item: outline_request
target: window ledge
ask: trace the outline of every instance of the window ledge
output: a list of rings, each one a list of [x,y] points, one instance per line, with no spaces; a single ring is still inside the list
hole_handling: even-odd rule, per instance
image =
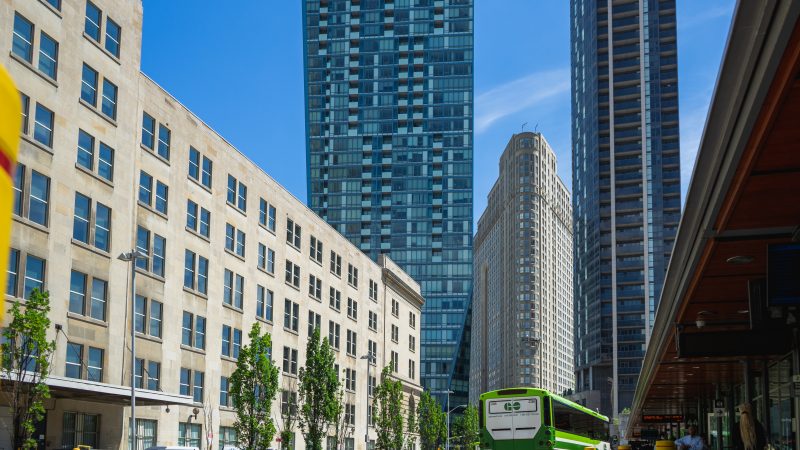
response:
[[[34,222],[26,218],[12,214],[12,219],[17,222],[25,225],[44,233],[49,234],[49,229],[44,226]]]
[[[208,243],[210,243],[210,239],[187,226],[186,225],[185,230],[191,234],[207,242]]]
[[[158,211],[149,205],[137,199],[137,204],[140,206],[165,220],[168,220],[168,216],[165,214]]]
[[[182,287],[183,291],[202,298],[207,300],[208,298],[207,294],[188,288],[184,286]]]
[[[16,61],[28,69],[33,72],[45,81],[53,86],[53,87],[58,88],[58,83],[54,80],[48,76],[44,74],[38,70],[29,62],[12,51],[9,54],[12,60]]]
[[[106,258],[110,259],[111,255],[107,252],[90,245],[78,240],[71,238],[71,242],[72,244]]]
[[[274,236],[276,236],[276,234],[275,230],[269,228],[263,224],[260,223],[258,224],[260,228],[266,231],[270,234]]]
[[[347,315],[347,318],[352,321],[356,323],[357,323],[357,318],[355,318],[349,315]]]
[[[341,313],[341,308],[337,308],[333,306],[332,307],[329,303],[329,308],[337,312],[337,313]]]
[[[237,206],[229,201],[226,200],[226,204],[233,209],[238,212],[245,217],[247,216],[246,212],[242,210]]]
[[[83,99],[79,97],[78,102],[83,106],[91,111],[100,117],[113,126],[116,127],[118,126],[117,121],[103,113],[95,106],[90,104]]]
[[[257,268],[258,270],[263,273],[269,276],[274,278],[275,277],[274,272],[269,272],[265,269],[258,267]]]
[[[199,187],[203,190],[210,194],[213,194],[210,188],[204,185],[197,180],[189,176],[186,177],[194,184]]]
[[[287,241],[286,243],[288,248],[291,248],[302,254],[302,249],[296,246],[292,243],[290,243]]]
[[[321,298],[317,298],[309,294],[308,297],[315,301],[316,301],[321,304],[322,302]]]
[[[335,277],[341,280],[341,275],[336,273],[337,272],[331,271],[330,270],[330,274],[331,274]]]
[[[290,328],[288,328],[284,326],[283,329],[285,331],[296,336],[299,336],[299,332],[297,331],[295,331]]]
[[[202,355],[206,355],[206,353],[204,349],[200,349],[182,344],[180,346],[181,350],[185,350],[188,351]]]
[[[84,31],[82,34],[85,39],[87,40],[107,56],[119,65],[121,65],[121,62],[118,57],[114,55],[103,47],[102,47],[100,43],[91,37]]]
[[[53,156],[54,152],[52,148],[45,145],[28,136],[23,134],[21,137],[22,141],[24,141],[46,152],[51,156]]]
[[[270,320],[256,316],[256,320],[260,322],[270,326],[274,326],[273,322]]]
[[[223,302],[222,305],[223,307],[241,314],[243,314],[243,309],[237,307]]]
[[[165,278],[163,277],[143,269],[136,267],[136,270],[135,268],[136,273],[147,277],[153,279],[162,283],[165,283]]]
[[[298,378],[298,375],[296,374],[291,373],[287,372],[281,371],[281,374],[284,376],[296,379]]]
[[[319,267],[323,267],[323,262],[321,261],[319,261],[312,257],[309,257],[312,262],[316,263]]]
[[[160,155],[157,153],[156,149],[147,147],[142,143],[140,143],[140,147],[144,150],[145,150],[147,154],[149,154],[168,166],[171,166],[170,161],[164,158]]]
[[[95,325],[107,328],[109,327],[108,323],[104,321],[87,316],[81,315],[73,312],[67,311],[67,318],[76,320]]]
[[[242,256],[237,254],[234,252],[226,248],[224,250],[227,254],[236,258],[242,261],[243,262],[245,262],[245,257]]]
[[[231,356],[220,355],[221,360],[230,362],[235,363],[239,362],[237,358],[229,357]]]
[[[44,0],[39,0],[40,2],[52,12],[60,18],[62,18],[62,13]]]
[[[88,169],[82,166],[76,162],[75,164],[75,168],[80,171],[88,175],[110,187],[113,189],[114,187],[113,181],[110,181],[102,177]]]
[[[154,342],[161,344],[163,343],[163,339],[149,335],[139,332],[135,332],[135,336],[138,338]]]

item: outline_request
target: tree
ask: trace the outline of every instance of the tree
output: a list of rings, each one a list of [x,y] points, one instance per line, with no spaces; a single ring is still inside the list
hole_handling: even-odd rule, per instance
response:
[[[417,411],[415,405],[415,400],[413,395],[409,395],[406,425],[406,447],[412,446],[410,447],[416,448],[416,439],[419,432],[419,429],[417,421]]]
[[[403,448],[404,436],[404,423],[402,407],[403,398],[402,383],[391,376],[393,364],[383,368],[380,384],[375,389],[372,412],[373,416],[373,423],[377,433],[376,446],[377,450],[395,450]]]
[[[25,303],[14,302],[11,313],[12,321],[2,333],[3,341],[0,347],[2,352],[2,373],[8,384],[4,392],[13,417],[13,428],[10,433],[14,448],[33,449],[37,448],[37,441],[32,437],[36,423],[42,420],[45,415],[44,400],[51,398],[49,389],[44,380],[49,376],[51,357],[55,349],[55,341],[47,339],[47,332],[50,328],[51,322],[48,316],[50,310],[49,293],[34,289]]]
[[[259,324],[254,323],[249,334],[250,344],[241,348],[236,368],[231,377],[231,395],[237,418],[234,426],[240,446],[244,448],[256,450],[268,448],[275,434],[275,426],[270,415],[272,403],[275,397],[278,387],[278,370],[271,360],[270,355],[272,342],[270,334],[266,332],[262,335]]]
[[[447,430],[445,414],[442,409],[437,400],[430,395],[428,391],[424,391],[420,399],[420,404],[418,410],[418,422],[421,445],[422,450],[435,450],[445,443]]]
[[[339,407],[337,395],[340,383],[338,374],[335,368],[335,357],[326,337],[321,343],[319,328],[315,328],[312,335],[307,344],[305,367],[300,369],[299,378],[300,382],[299,395],[301,405],[299,418],[305,440],[306,448],[310,450],[323,450],[323,440],[326,436],[326,431],[336,418]]]
[[[331,425],[337,449],[343,449],[344,445],[345,439],[352,436],[354,429],[348,421],[348,416],[346,413],[344,406],[344,391],[340,388],[337,396],[338,408],[337,408],[334,420]]]
[[[474,444],[479,441],[479,434],[478,411],[476,407],[470,404],[459,417],[455,420],[454,427],[455,443],[462,448],[474,449]]]

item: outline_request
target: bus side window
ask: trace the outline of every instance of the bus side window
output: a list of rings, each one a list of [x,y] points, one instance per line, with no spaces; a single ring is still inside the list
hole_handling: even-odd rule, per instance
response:
[[[548,396],[544,396],[542,399],[544,415],[544,425],[549,427],[552,426],[551,415],[551,398]]]

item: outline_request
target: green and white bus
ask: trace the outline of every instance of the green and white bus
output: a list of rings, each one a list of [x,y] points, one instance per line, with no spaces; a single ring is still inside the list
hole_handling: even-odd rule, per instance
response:
[[[566,399],[542,389],[530,388],[513,388],[488,392],[480,395],[479,416],[479,423],[481,431],[481,449],[506,450],[582,450],[586,447],[593,447],[599,450],[610,450],[609,439],[609,418]]]

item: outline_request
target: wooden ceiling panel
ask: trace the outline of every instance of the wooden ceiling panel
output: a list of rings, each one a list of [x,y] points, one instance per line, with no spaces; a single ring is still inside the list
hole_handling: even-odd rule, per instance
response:
[[[800,172],[788,172],[776,173],[772,172],[767,175],[751,176],[746,181],[741,195],[733,210],[727,229],[732,230],[767,228],[773,228],[800,225],[800,201],[798,201],[800,190]]]

